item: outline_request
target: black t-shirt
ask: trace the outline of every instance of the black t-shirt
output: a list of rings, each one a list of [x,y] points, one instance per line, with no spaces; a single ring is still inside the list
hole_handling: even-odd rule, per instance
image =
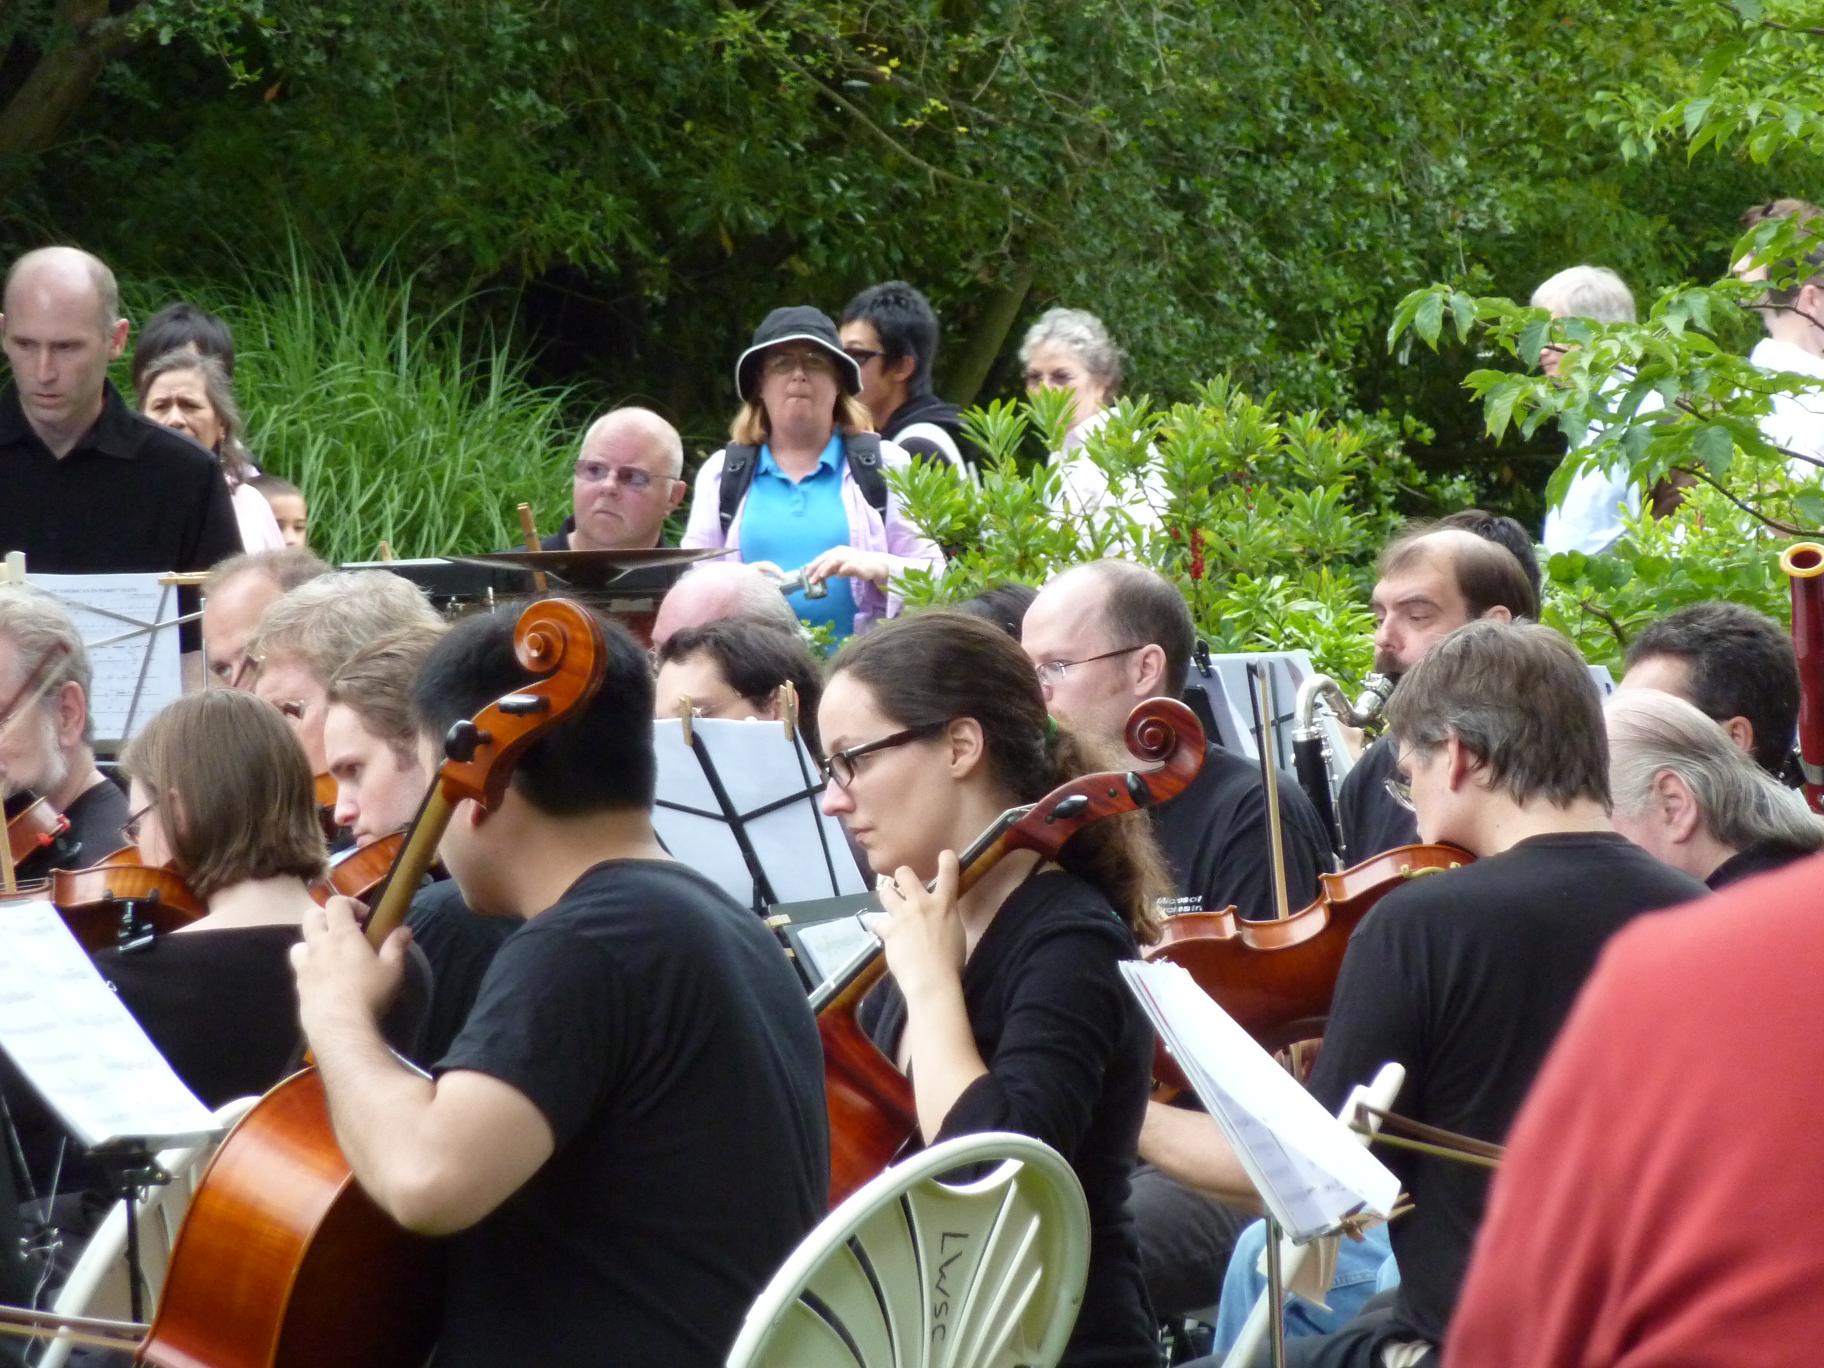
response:
[[[1345,777],[1338,791],[1338,815],[1346,847],[1343,853],[1345,864],[1353,867],[1385,851],[1419,841],[1415,814],[1395,800],[1385,789],[1397,766],[1398,748],[1390,736],[1384,735],[1371,745]]]
[[[105,779],[82,792],[64,811],[70,827],[48,846],[41,848],[19,862],[16,873],[20,880],[43,879],[54,871],[88,868],[99,863],[109,854],[128,844],[121,829],[131,816],[126,795],[113,783]]]
[[[1140,1269],[1137,1235],[1127,1198],[1151,1076],[1154,1032],[1116,967],[1137,954],[1134,938],[1097,889],[1071,874],[1052,870],[1029,877],[1004,902],[963,968],[962,987],[974,1041],[989,1072],[964,1090],[946,1117],[938,1139],[992,1130],[1031,1135],[1058,1150],[1082,1181],[1090,1217],[1091,1253],[1084,1301],[1062,1365],[1153,1365],[1156,1361],[1154,1326]],[[895,1055],[906,1018],[905,1001],[889,978],[864,1003],[862,1025],[890,1058]]]
[[[1738,852],[1716,868],[1705,880],[1706,885],[1714,891],[1757,874],[1775,871],[1806,857],[1816,852],[1775,842],[1765,842]]]
[[[5,472],[7,495],[0,499],[0,552],[24,551],[29,573],[83,573],[205,570],[243,549],[226,482],[216,457],[186,437],[130,410],[111,382],[106,385],[103,412],[92,429],[61,459],[54,457],[28,423],[13,383],[0,392],[0,471]],[[184,649],[195,649],[200,640],[192,623],[181,629]],[[179,602],[193,598],[193,591],[183,591]]]
[[[454,880],[445,879],[418,890],[405,917],[416,944],[423,950],[432,970],[433,994],[422,1047],[424,1059],[437,1060],[445,1054],[467,1018],[487,970],[501,944],[523,924],[518,919],[480,916],[469,908]]]
[[[800,983],[765,925],[694,871],[669,861],[616,861],[597,866],[499,947],[468,1020],[436,1071],[475,1070],[506,1081],[535,1104],[553,1129],[556,1152],[531,1180],[483,1221],[452,1239],[438,1365],[670,1365],[718,1363],[724,1358],[753,1299],[826,1211],[829,1161],[821,1044]]]
[[[1181,899],[1166,911],[1219,911],[1234,904],[1243,918],[1270,918],[1277,915],[1272,888],[1265,791],[1257,766],[1233,752],[1211,745],[1196,780],[1180,795],[1150,810],[1154,830],[1169,864]],[[1280,774],[1278,783],[1289,909],[1296,912],[1317,896],[1319,872],[1332,868],[1328,838],[1312,804],[1296,782]]]
[[[1568,833],[1531,837],[1503,853],[1405,884],[1386,895],[1354,931],[1344,959],[1311,1091],[1330,1110],[1338,1109],[1354,1085],[1367,1082],[1388,1060],[1404,1064],[1406,1079],[1393,1110],[1412,1119],[1500,1144],[1607,937],[1634,916],[1705,896],[1703,884],[1657,860],[1615,833]],[[1389,1228],[1402,1279],[1396,1310],[1398,1324],[1422,1338],[1441,1343],[1487,1199],[1488,1173],[1468,1165],[1389,1148],[1379,1155],[1412,1195],[1414,1211]]]

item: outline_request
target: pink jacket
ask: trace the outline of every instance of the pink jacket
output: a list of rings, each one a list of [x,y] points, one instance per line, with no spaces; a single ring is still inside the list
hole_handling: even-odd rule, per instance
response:
[[[944,560],[940,549],[903,518],[897,493],[889,488],[885,520],[868,504],[845,461],[841,481],[841,494],[849,519],[850,545],[859,550],[886,552],[892,560],[891,577],[915,568],[942,572]],[[724,546],[737,553],[745,500],[737,507],[726,536],[721,532],[719,514],[720,485],[725,453],[719,449],[704,463],[696,478],[687,523],[680,544],[687,548]],[[860,578],[851,581],[856,606],[855,629],[858,634],[901,611],[900,596]],[[882,462],[889,470],[903,468],[912,458],[893,442],[881,441]],[[781,567],[789,572],[798,567]]]

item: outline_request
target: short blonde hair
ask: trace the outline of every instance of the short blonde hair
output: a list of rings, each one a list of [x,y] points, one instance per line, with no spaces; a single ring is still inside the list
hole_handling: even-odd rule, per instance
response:
[[[764,408],[758,401],[750,400],[743,403],[730,427],[731,441],[757,447],[769,441],[770,423]],[[875,431],[873,421],[867,408],[855,397],[839,390],[833,415],[835,428],[845,434]]]
[[[15,668],[10,677],[0,676],[0,688],[8,695],[25,682],[26,674],[50,651],[62,646],[66,653],[50,672],[41,694],[41,708],[55,708],[54,697],[69,682],[80,686],[86,703],[91,694],[92,668],[83,640],[69,616],[51,595],[25,585],[0,586],[0,635],[10,643],[15,654]],[[89,712],[83,739],[85,744],[93,742],[93,711]]]
[[[214,689],[183,696],[165,707],[127,747],[120,764],[125,774],[148,790],[160,808],[161,820],[177,868],[191,888],[205,900],[224,887],[247,880],[291,875],[306,881],[322,874],[325,848],[310,766],[294,734],[275,708],[243,691]],[[166,806],[175,792],[182,812]]]
[[[331,678],[327,687],[327,703],[344,705],[354,712],[366,730],[386,744],[400,762],[409,765],[416,763],[417,726],[411,707],[411,688],[421,666],[446,629],[441,625],[411,627],[376,639],[355,653]]]
[[[409,581],[388,571],[331,572],[310,580],[285,594],[267,610],[246,650],[258,662],[278,655],[297,658],[324,687],[358,651],[381,636],[416,627],[440,627],[443,622],[420,590]]]

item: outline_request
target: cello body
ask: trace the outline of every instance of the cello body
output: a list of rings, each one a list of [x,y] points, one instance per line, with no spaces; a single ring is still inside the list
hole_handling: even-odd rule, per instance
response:
[[[1320,895],[1311,905],[1279,921],[1241,920],[1233,910],[1180,914],[1167,920],[1160,942],[1144,951],[1145,959],[1166,959],[1187,969],[1198,984],[1264,1048],[1276,1051],[1295,1042],[1321,1036],[1350,934],[1381,897],[1407,880],[1472,862],[1474,856],[1454,846],[1417,844],[1389,850],[1343,872],[1320,875]],[[1155,1068],[1160,1081],[1181,1088],[1189,1086],[1161,1049]]]
[[[427,1360],[436,1338],[441,1250],[437,1241],[407,1233],[378,1209],[360,1188],[335,1142],[320,1074],[309,1068],[282,1082],[231,1132],[204,1173],[174,1248],[159,1308],[139,1356],[142,1362],[165,1368],[413,1368]]]

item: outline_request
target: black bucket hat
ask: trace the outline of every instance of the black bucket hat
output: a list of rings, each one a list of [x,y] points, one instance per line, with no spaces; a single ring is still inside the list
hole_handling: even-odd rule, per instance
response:
[[[843,350],[836,326],[826,314],[812,306],[791,306],[772,310],[755,331],[751,344],[741,355],[736,366],[737,391],[744,401],[752,401],[760,354],[771,347],[788,341],[808,341],[825,349],[836,359],[839,382],[846,393],[856,395],[861,387],[860,366]]]

